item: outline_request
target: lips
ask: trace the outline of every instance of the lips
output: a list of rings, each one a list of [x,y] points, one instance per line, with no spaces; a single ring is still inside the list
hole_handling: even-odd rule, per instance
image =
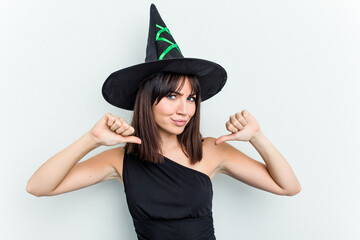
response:
[[[181,126],[185,125],[186,121],[187,120],[173,120],[172,118],[172,121],[176,124],[174,125]]]

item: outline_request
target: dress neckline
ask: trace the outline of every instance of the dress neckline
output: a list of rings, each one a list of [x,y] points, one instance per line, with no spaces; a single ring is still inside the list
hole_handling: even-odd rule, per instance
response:
[[[169,162],[182,167],[186,169],[190,170],[198,174],[205,176],[209,181],[212,186],[212,182],[209,176],[206,174],[200,171],[187,167],[181,164],[176,162],[165,156],[163,156],[164,158],[165,159],[169,161]]]

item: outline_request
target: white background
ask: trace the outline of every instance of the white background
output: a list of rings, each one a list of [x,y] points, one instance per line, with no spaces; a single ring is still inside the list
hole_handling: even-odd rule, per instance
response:
[[[231,115],[246,109],[252,113],[258,121],[264,133],[289,162],[302,186],[302,191],[294,196],[279,196],[252,187],[221,173],[214,178],[213,187],[214,191],[213,206],[216,239],[279,240],[328,239],[360,239],[359,224],[359,133],[360,28],[360,1],[308,1],[267,1],[263,0],[241,1],[204,1],[184,0],[179,1],[153,1],[185,56],[207,59],[221,64],[228,71],[228,82],[218,95],[202,103],[201,128],[203,136],[218,137],[227,133],[225,123]],[[24,1],[0,1],[0,105],[1,109],[0,226],[0,239],[69,239],[97,240],[102,239],[137,239],[128,209],[122,184],[115,180],[106,181],[83,189],[51,197],[36,197],[26,192],[27,181],[40,165],[76,140],[87,131],[108,111],[131,121],[132,112],[116,108],[105,101],[101,93],[102,84],[111,73],[125,67],[144,62],[151,1],[79,0],[66,1],[42,0]],[[258,161],[264,162],[249,142],[231,142],[232,145]],[[109,148],[101,146],[85,156],[83,160]]]

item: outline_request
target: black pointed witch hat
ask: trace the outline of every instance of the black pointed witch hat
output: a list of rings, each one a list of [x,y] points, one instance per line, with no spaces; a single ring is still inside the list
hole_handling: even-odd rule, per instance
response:
[[[149,32],[146,53],[145,63],[143,63],[122,69],[112,73],[105,81],[102,88],[102,94],[106,101],[117,107],[128,110],[133,110],[137,91],[141,83],[154,73],[163,72],[170,72],[193,75],[196,75],[199,80],[201,88],[201,101],[205,101],[219,92],[223,87],[227,79],[227,74],[224,68],[218,64],[207,60],[192,58],[185,58],[182,54],[179,47],[176,43],[169,30],[163,21],[155,5],[151,3],[150,12],[150,19]]]

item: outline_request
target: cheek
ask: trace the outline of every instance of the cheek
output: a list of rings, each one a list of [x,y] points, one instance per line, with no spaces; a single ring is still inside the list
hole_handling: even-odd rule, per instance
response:
[[[196,109],[196,105],[194,103],[193,107],[192,107],[190,112],[192,113],[190,114],[188,114],[192,117],[195,113]]]
[[[165,101],[160,101],[157,106],[153,106],[153,111],[155,120],[159,123],[160,122],[162,122],[164,117],[167,117],[172,115],[173,113],[173,111],[170,105],[165,103],[163,102]]]
[[[159,115],[171,115],[173,111],[172,107],[168,104],[165,104],[161,102],[154,108],[154,112]]]

